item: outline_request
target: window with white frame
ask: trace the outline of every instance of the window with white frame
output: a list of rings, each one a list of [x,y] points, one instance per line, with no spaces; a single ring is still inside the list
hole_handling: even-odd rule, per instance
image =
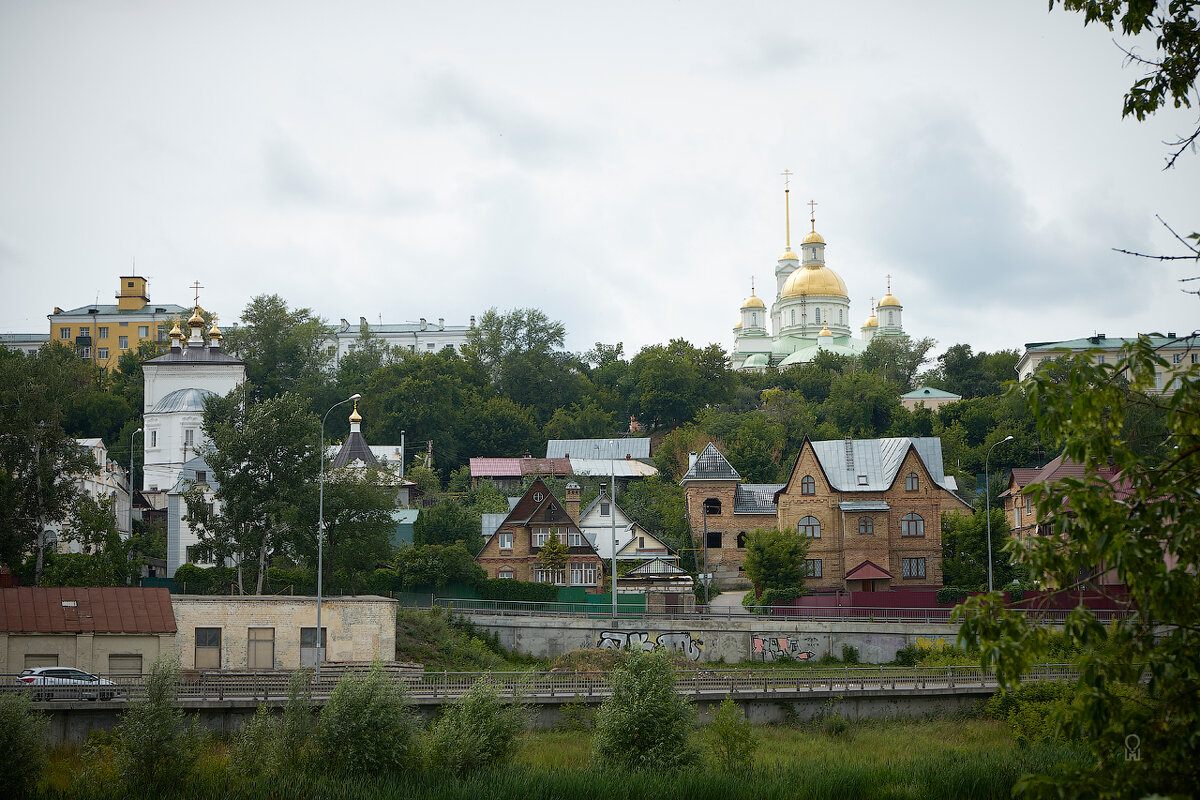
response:
[[[802,537],[811,538],[820,538],[821,534],[821,529],[820,522],[816,517],[810,516],[806,516],[799,521],[798,526],[798,532]]]
[[[499,534],[499,549],[513,549],[513,534],[510,532],[503,532]]]
[[[149,337],[149,326],[138,326],[138,334],[139,338],[144,339]]]
[[[539,491],[533,494],[533,501],[540,503],[544,498],[544,494]]]
[[[100,360],[107,360],[109,357],[109,348],[97,348],[97,358]]]
[[[570,584],[573,586],[594,586],[596,582],[596,566],[594,562],[573,562],[570,566]]]
[[[567,536],[567,544],[571,547],[580,547],[584,545],[584,539],[582,533],[578,531],[570,531]]]
[[[560,585],[566,585],[567,569],[551,569],[540,566],[534,569],[534,582]]]
[[[921,557],[915,558],[902,558],[902,578],[926,578],[926,558]]]
[[[97,338],[102,339],[107,339],[109,336],[109,328],[106,326],[98,326],[98,333]],[[1177,355],[1176,358],[1180,358]],[[1176,363],[1180,363],[1177,360]]]
[[[924,537],[924,522],[922,517],[915,513],[909,513],[901,519],[901,537]]]
[[[123,350],[128,349],[129,345],[128,336],[118,336],[118,347]]]
[[[512,569],[503,568],[499,570],[498,575],[498,579],[514,579],[514,573]]]
[[[79,334],[82,337],[90,337],[90,326],[81,326]]]
[[[61,327],[60,330],[60,340],[71,340],[71,329],[68,327]]]
[[[535,548],[544,546],[549,537],[549,530],[544,528],[533,529],[532,541]]]
[[[1176,353],[1178,354],[1173,354],[1173,364],[1177,365],[1183,363],[1183,354]]]
[[[806,573],[806,577],[811,577],[818,578],[822,577],[822,559],[806,559],[805,563]]]

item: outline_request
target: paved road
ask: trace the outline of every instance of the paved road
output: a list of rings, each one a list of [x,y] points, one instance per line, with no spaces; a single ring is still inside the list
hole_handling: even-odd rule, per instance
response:
[[[723,615],[728,614],[750,614],[742,604],[742,599],[749,592],[745,591],[726,591],[711,601],[710,605],[714,613]]]

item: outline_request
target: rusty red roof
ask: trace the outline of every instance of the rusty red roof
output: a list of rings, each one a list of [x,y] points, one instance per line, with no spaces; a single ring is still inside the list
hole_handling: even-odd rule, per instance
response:
[[[564,476],[572,474],[571,462],[570,458],[524,458],[520,460],[521,475],[557,475]]]
[[[98,588],[44,587],[0,588],[0,632],[17,633],[172,633],[177,631],[170,595],[166,588],[103,587]]]
[[[492,458],[474,457],[469,459],[470,472],[472,477],[520,477],[522,473],[519,458]]]

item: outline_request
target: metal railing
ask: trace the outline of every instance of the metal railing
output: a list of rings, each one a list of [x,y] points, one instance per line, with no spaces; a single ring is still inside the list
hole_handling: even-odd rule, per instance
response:
[[[962,688],[997,688],[994,671],[974,666],[916,667],[876,666],[815,666],[798,668],[684,670],[678,673],[677,691],[694,697],[721,696],[801,695],[814,692],[849,694],[894,691],[920,692]],[[463,696],[480,679],[490,680],[505,698],[534,701],[567,698],[600,698],[612,694],[609,673],[597,671],[418,673],[394,669],[386,674],[402,684],[413,700],[453,700]],[[178,684],[177,697],[180,702],[281,702],[287,698],[291,672],[215,672],[185,673]],[[107,675],[117,686],[71,685],[26,686],[16,683],[16,676],[0,676],[0,690],[28,692],[35,703],[54,701],[110,700],[120,703],[146,697],[145,675]],[[1066,664],[1033,665],[1023,676],[1023,681],[1072,680],[1079,676],[1075,666]],[[323,670],[321,683],[311,685],[312,696],[319,701],[329,696],[341,675]]]
[[[643,620],[648,619],[675,620],[786,620],[926,623],[951,623],[952,608],[840,607],[773,607],[762,613],[752,613],[741,607],[697,606],[695,612],[648,612],[642,609],[618,608],[617,619]],[[461,614],[521,617],[546,616],[604,618],[612,619],[611,607],[599,604],[523,601],[483,600],[479,599],[436,597],[433,604]],[[1010,608],[1030,619],[1051,624],[1062,624],[1071,611],[1064,609],[1042,609]],[[1118,610],[1092,610],[1093,615],[1102,622],[1127,616],[1133,612]]]

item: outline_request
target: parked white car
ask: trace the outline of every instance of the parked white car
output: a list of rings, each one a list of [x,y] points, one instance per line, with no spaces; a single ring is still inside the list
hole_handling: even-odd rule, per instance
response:
[[[122,694],[121,688],[114,682],[74,668],[64,667],[38,667],[24,670],[17,678],[17,685],[28,687],[34,700],[42,700],[59,698],[66,699],[110,700]]]

